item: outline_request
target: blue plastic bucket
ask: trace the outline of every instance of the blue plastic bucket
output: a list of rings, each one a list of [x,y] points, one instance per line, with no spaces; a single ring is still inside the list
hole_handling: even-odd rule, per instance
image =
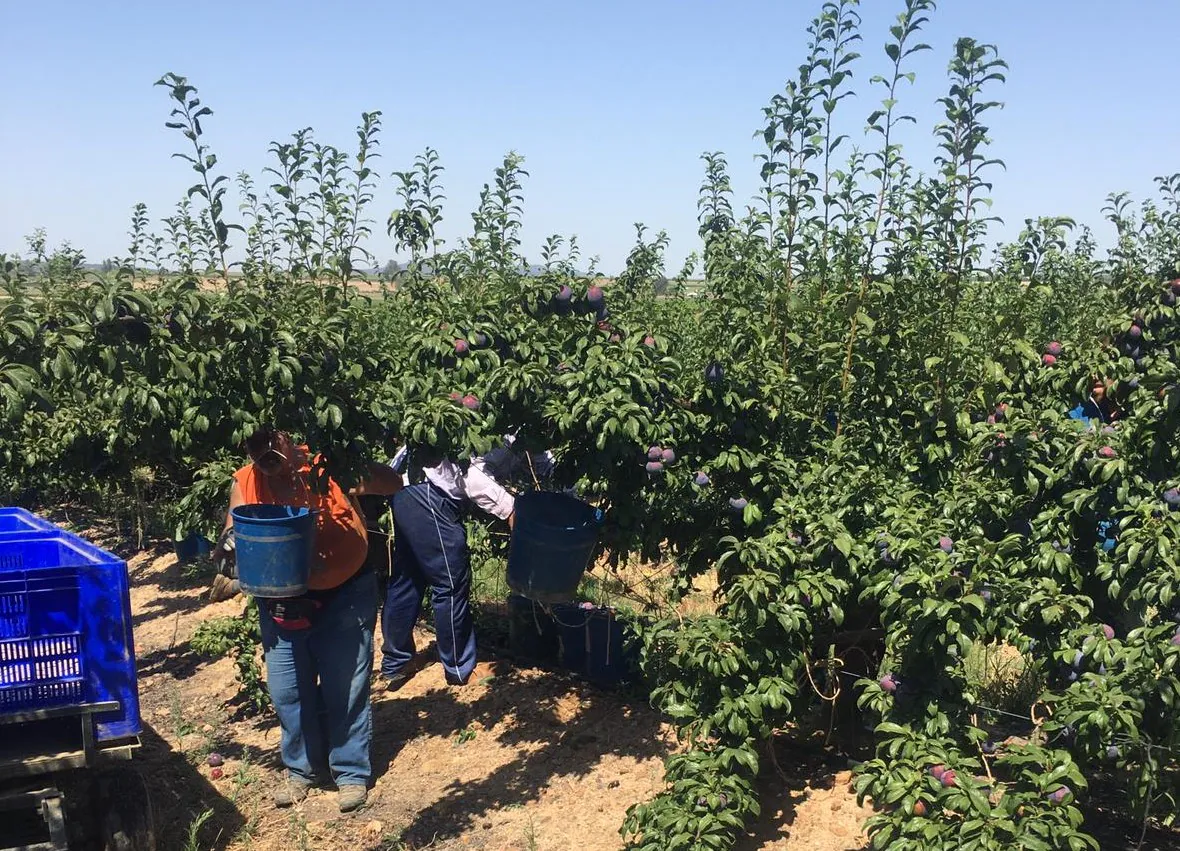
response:
[[[603,515],[601,511],[568,494],[538,491],[519,495],[515,501],[515,517],[507,568],[507,580],[511,590],[524,597],[544,603],[564,602],[572,599],[596,546]]]
[[[212,543],[205,537],[196,533],[192,533],[186,537],[174,541],[174,546],[179,562],[186,563],[194,561],[200,557],[207,556],[212,550]]]
[[[240,506],[232,510],[238,577],[243,592],[262,598],[283,598],[299,596],[307,591],[316,537],[316,512],[304,507],[258,504]]]

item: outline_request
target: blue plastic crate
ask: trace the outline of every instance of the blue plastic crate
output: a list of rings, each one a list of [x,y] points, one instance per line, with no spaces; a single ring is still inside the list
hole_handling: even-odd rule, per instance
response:
[[[0,536],[24,535],[32,532],[55,531],[56,527],[51,523],[21,508],[0,508]]]
[[[141,732],[126,562],[72,534],[59,530],[31,533],[26,537],[0,536],[0,713],[113,700],[120,702],[119,711],[95,715],[97,740],[103,741],[134,736]]]

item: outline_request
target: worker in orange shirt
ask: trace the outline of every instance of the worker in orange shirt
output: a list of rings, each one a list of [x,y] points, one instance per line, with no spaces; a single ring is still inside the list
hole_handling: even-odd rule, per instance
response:
[[[373,661],[373,639],[378,599],[376,575],[365,565],[368,548],[364,518],[355,497],[367,494],[391,496],[402,488],[401,477],[388,466],[371,465],[367,478],[348,494],[334,480],[316,481],[307,449],[294,443],[287,433],[263,426],[246,441],[250,462],[234,474],[228,509],[247,504],[274,504],[307,507],[317,511],[317,538],[308,592],[296,599],[258,600],[268,689],[281,726],[281,756],[288,773],[273,795],[276,806],[289,806],[303,800],[313,784],[330,779],[337,785],[339,808],[344,813],[364,805],[372,772],[370,758],[371,730],[370,683]],[[215,555],[223,560],[232,549],[232,514],[227,512],[226,529]]]

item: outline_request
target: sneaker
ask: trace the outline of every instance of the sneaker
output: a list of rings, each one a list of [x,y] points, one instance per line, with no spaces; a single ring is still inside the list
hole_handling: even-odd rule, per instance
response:
[[[406,684],[410,680],[410,675],[404,671],[390,676],[384,676],[384,689],[388,692],[396,692]]]
[[[303,801],[307,796],[310,789],[313,785],[311,781],[301,777],[288,774],[284,778],[272,793],[275,806],[280,807],[288,807]]]
[[[229,578],[220,574],[216,574],[213,578],[210,590],[208,594],[208,600],[211,602],[219,602],[230,599],[241,593],[240,584],[238,580]]]
[[[338,803],[340,812],[345,813],[357,810],[365,805],[367,798],[367,786],[360,784],[347,784],[339,787],[338,796]]]

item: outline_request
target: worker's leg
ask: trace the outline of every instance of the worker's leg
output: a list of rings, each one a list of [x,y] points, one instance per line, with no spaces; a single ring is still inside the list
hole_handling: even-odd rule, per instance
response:
[[[259,603],[259,611],[268,689],[281,729],[281,759],[292,776],[310,783],[315,777],[317,769],[326,763],[326,745],[319,722],[316,667],[309,646],[309,630],[285,630],[276,625],[263,603]]]
[[[370,747],[372,727],[370,701],[370,680],[373,664],[373,636],[377,605],[377,584],[375,574],[368,572],[346,583],[331,596],[312,627],[311,648],[316,660],[326,712],[329,766],[337,786],[366,785],[371,777]]]
[[[460,507],[434,487],[422,492],[403,513],[401,523],[408,533],[408,542],[413,549],[416,561],[430,588],[436,628],[436,642],[447,681],[452,684],[466,683],[475,665],[476,649],[473,620],[469,604],[471,579],[469,553]]]
[[[394,515],[394,550],[390,577],[387,587],[382,610],[382,654],[381,675],[386,678],[396,678],[410,662],[416,652],[413,630],[422,606],[426,583],[410,542],[414,529],[402,527],[398,516],[409,517],[414,514],[417,501],[412,495],[429,485],[421,484],[403,490],[393,499]]]

